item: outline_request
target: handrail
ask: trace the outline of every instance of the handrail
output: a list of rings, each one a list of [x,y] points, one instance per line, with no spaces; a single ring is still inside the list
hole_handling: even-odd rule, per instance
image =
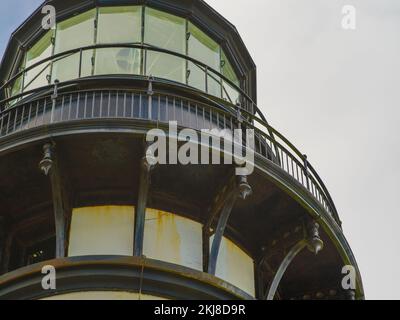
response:
[[[123,48],[140,49],[145,51],[145,56],[144,61],[146,61],[148,50],[156,52],[163,53],[184,59],[193,63],[205,69],[205,73],[206,91],[207,89],[208,76],[210,71],[227,83],[237,91],[243,99],[244,98],[249,102],[254,113],[253,115],[258,114],[263,122],[268,123],[267,119],[250,96],[241,88],[215,69],[200,61],[187,55],[147,44],[137,44],[116,43],[112,44],[99,44],[82,47],[69,50],[53,55],[44,59],[21,71],[8,80],[4,85],[0,87],[0,91],[6,88],[14,81],[29,71],[32,70],[38,66],[50,61],[56,62],[64,58],[67,58],[79,52],[80,53],[79,60],[79,73],[78,77],[81,77],[82,57],[82,51],[110,48]],[[1,105],[8,103],[8,102],[38,91],[36,90],[31,90],[0,101],[0,115],[2,110]],[[239,106],[235,106],[240,112],[247,111]],[[51,87],[51,85],[42,87],[43,88]],[[271,130],[270,134],[273,138],[273,133]]]
[[[312,165],[308,162],[307,157],[300,152],[293,144],[278,131],[269,125],[265,117],[250,96],[234,83],[220,73],[204,63],[186,55],[175,52],[165,49],[147,45],[131,44],[104,44],[100,45],[93,45],[69,50],[44,59],[21,71],[8,80],[5,84],[0,87],[0,90],[4,90],[14,81],[20,77],[25,73],[47,62],[54,61],[58,61],[77,53],[81,53],[86,50],[92,50],[106,48],[125,48],[140,49],[145,51],[146,56],[148,51],[153,51],[173,55],[191,62],[205,69],[205,75],[207,80],[209,74],[213,73],[224,81],[239,93],[241,97],[249,102],[256,113],[252,113],[240,106],[231,106],[232,111],[240,111],[242,116],[240,116],[247,126],[252,127],[261,135],[268,140],[275,149],[276,157],[282,161],[280,158],[279,149],[288,154],[305,173],[306,181],[310,178],[315,181],[320,193],[323,193],[333,216],[339,221],[338,214],[332,199],[325,185]],[[37,92],[39,88],[38,89],[27,91],[6,99],[0,101],[0,105],[8,102]],[[19,104],[6,109],[0,109],[0,117],[12,110],[19,107]],[[261,130],[255,127],[254,123],[257,123],[266,129],[269,135],[266,134]],[[76,79],[57,84],[60,87],[74,83]],[[46,85],[39,89],[51,89],[55,85]],[[81,65],[82,53],[80,55],[79,67]],[[282,142],[278,143],[277,138]],[[285,166],[282,162],[280,165]]]
[[[12,77],[4,84],[0,87],[0,91],[8,87],[14,81],[20,77],[25,73],[49,61],[52,61],[61,58],[68,57],[76,53],[83,51],[110,48],[126,48],[147,50],[172,55],[184,59],[204,68],[210,72],[210,71],[226,82],[237,91],[243,97],[250,102],[264,121],[267,121],[265,117],[250,96],[241,88],[222,74],[213,68],[202,62],[196,59],[186,55],[166,49],[145,44],[135,44],[118,43],[114,44],[99,44],[81,47],[65,51],[46,58],[30,66],[19,72]],[[15,97],[11,97],[0,101],[0,105],[9,101]]]

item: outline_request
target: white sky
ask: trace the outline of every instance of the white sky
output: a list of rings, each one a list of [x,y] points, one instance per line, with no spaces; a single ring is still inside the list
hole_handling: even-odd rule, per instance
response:
[[[266,114],[271,124],[287,136],[302,152],[306,153],[328,187],[336,204],[343,223],[344,231],[357,259],[362,275],[367,299],[400,299],[400,212],[398,203],[400,172],[400,0],[390,0],[207,0],[207,2],[234,24],[242,36],[258,67],[258,105]],[[344,31],[341,26],[343,5],[353,5],[357,10],[357,29],[353,31]]]

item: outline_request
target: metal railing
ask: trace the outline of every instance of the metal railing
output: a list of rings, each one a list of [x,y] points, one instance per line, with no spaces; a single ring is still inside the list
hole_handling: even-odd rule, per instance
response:
[[[227,83],[239,93],[240,101],[237,105],[221,99],[211,99],[215,104],[203,104],[196,101],[170,94],[141,92],[137,91],[95,90],[57,94],[57,88],[61,89],[77,81],[73,79],[54,85],[50,85],[21,93],[12,97],[0,101],[0,139],[13,133],[44,125],[73,120],[107,118],[122,118],[143,119],[152,121],[165,122],[177,120],[179,125],[200,129],[208,128],[231,129],[239,128],[246,129],[254,129],[256,136],[256,152],[279,167],[306,189],[340,225],[339,217],[331,197],[324,183],[308,160],[294,145],[279,132],[267,123],[266,119],[252,99],[241,89],[220,73],[201,62],[190,57],[163,49],[140,45],[114,44],[92,46],[71,50],[45,59],[18,73],[0,88],[2,91],[25,73],[41,65],[55,62],[79,52],[79,70],[82,66],[82,51],[106,48],[133,48],[142,50],[145,58],[149,50],[175,56],[194,63],[204,70],[204,79],[207,84],[210,75]],[[41,90],[53,90],[55,88],[55,94],[33,99],[28,97]],[[13,105],[9,104],[14,100],[19,100]]]

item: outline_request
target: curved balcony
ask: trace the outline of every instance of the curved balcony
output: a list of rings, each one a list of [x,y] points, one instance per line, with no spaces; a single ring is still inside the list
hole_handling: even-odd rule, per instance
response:
[[[255,152],[260,157],[275,164],[317,201],[340,227],[341,223],[336,208],[326,187],[314,168],[303,154],[279,132],[267,123],[266,119],[252,99],[240,88],[223,75],[205,64],[190,57],[164,49],[140,45],[114,44],[89,46],[64,52],[45,59],[33,65],[11,78],[0,90],[4,90],[24,73],[42,66],[44,71],[53,63],[78,53],[80,57],[76,79],[45,86],[21,93],[0,102],[1,111],[0,122],[0,141],[13,134],[37,127],[80,120],[111,119],[123,119],[144,120],[159,124],[166,124],[170,121],[177,121],[179,126],[198,130],[214,128],[232,130],[237,128],[254,130],[256,138]],[[180,59],[196,64],[204,73],[205,92],[174,81],[146,76],[146,71],[141,75],[117,75],[81,77],[83,52],[105,48],[128,48],[142,50],[145,60],[148,52],[157,52],[161,54],[172,55]],[[70,90],[74,85],[88,83],[92,81],[107,81],[114,79],[143,82],[134,89],[120,89]],[[224,81],[237,93],[239,102],[235,105],[230,101],[220,99],[208,93],[208,82],[210,77]],[[155,90],[152,86],[158,83],[164,85],[173,85],[189,93],[184,96]],[[121,88],[130,88],[124,84]]]

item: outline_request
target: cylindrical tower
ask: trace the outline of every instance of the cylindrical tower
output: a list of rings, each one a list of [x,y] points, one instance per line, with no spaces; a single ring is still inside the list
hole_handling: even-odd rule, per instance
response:
[[[201,0],[55,0],[47,1],[12,34],[0,68],[0,299],[257,299],[364,299],[362,283],[354,256],[344,236],[335,206],[323,182],[307,158],[279,132],[269,125],[256,103],[256,67],[234,26]],[[225,158],[235,152],[223,148],[222,138],[217,148],[208,148],[216,132],[226,135],[239,132],[244,136],[235,140],[235,145],[245,142],[240,150],[254,152],[251,172],[243,173],[243,166],[250,164],[236,161],[213,164],[210,159]],[[161,158],[162,149],[148,157],[151,144],[148,132],[166,132],[166,163],[152,162]],[[52,29],[43,28],[43,5],[55,7],[56,23]],[[206,129],[211,133],[205,143],[187,147],[188,132],[199,134]],[[342,288],[343,266],[355,269],[355,287]],[[54,267],[56,288],[42,286],[44,266]],[[210,161],[196,160],[194,149]],[[183,155],[187,163],[178,160],[176,155]],[[254,133],[253,139],[246,139],[248,132]]]

